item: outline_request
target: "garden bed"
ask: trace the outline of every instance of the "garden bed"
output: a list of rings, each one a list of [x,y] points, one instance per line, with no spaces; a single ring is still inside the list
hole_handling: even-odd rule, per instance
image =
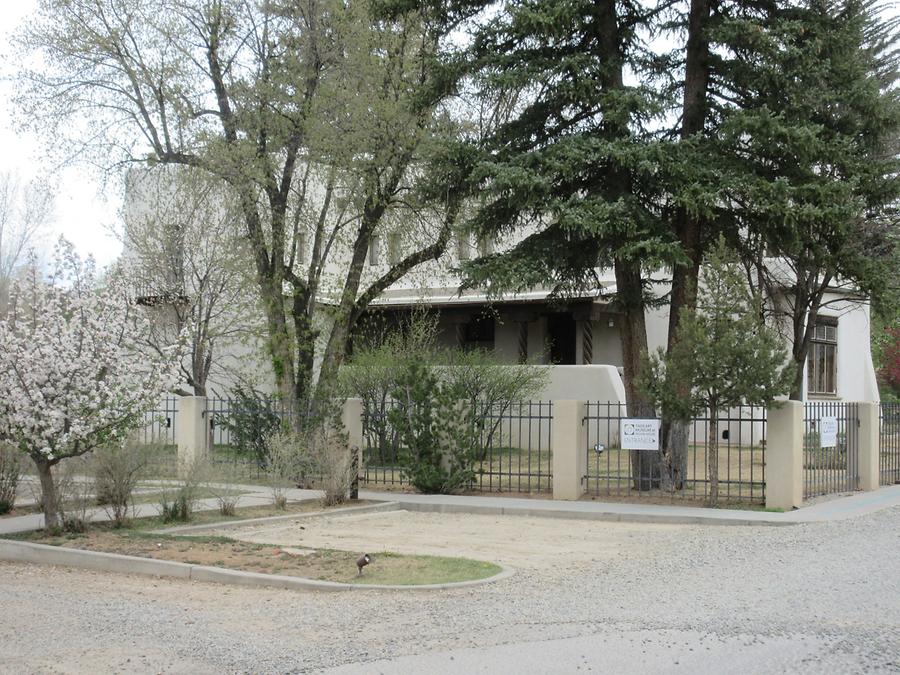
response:
[[[386,552],[371,552],[372,561],[361,577],[357,575],[356,561],[361,553],[327,549],[300,549],[239,541],[222,536],[177,536],[154,533],[140,528],[115,529],[105,524],[93,527],[88,532],[51,535],[40,531],[18,536],[14,539],[56,546],[259,573],[277,574],[332,582],[395,585],[415,585],[449,583],[482,579],[497,575],[502,569],[495,564],[461,558],[394,554]]]

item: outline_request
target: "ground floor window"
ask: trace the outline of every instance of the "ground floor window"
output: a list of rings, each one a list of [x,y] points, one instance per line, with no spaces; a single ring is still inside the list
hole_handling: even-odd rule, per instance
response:
[[[816,323],[807,358],[807,390],[809,394],[836,394],[836,371],[837,323],[836,319],[819,318]]]

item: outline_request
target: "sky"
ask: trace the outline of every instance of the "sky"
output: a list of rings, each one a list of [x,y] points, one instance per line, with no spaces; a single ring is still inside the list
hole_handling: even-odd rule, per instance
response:
[[[61,234],[72,242],[82,256],[93,255],[100,265],[107,265],[116,259],[121,251],[121,244],[108,230],[115,225],[120,204],[116,195],[109,199],[100,194],[100,184],[86,167],[70,166],[50,176],[56,186],[55,207],[52,220],[42,238],[41,247],[51,247]],[[23,180],[28,180],[40,174],[41,170],[44,143],[36,135],[15,131],[10,104],[11,84],[0,79],[0,171],[17,172]],[[17,0],[0,3],[0,51],[7,52],[11,34],[26,16],[36,10],[37,0]]]
[[[102,195],[101,186],[88,167],[67,166],[52,176],[57,188],[53,218],[43,238],[43,246],[51,246],[61,234],[74,243],[81,256],[93,255],[98,263],[105,266],[115,260],[121,251],[121,244],[110,231],[117,221],[120,202],[118,195],[111,193]],[[14,171],[26,180],[40,174],[44,144],[38,137],[32,134],[15,130],[10,107],[11,84],[0,79],[0,171]],[[35,11],[39,0],[17,0],[0,3],[0,54],[8,51],[10,36],[26,17]],[[887,2],[885,16],[896,17],[900,12],[900,2]]]

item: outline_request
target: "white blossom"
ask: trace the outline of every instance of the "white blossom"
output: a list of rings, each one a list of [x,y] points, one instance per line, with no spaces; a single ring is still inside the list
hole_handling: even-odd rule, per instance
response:
[[[13,288],[8,316],[0,322],[0,438],[36,458],[51,461],[78,455],[104,445],[122,443],[176,379],[181,344],[153,358],[138,350],[138,340],[149,331],[149,316],[127,302],[127,293],[119,277],[99,279],[92,259],[80,260],[69,243],[61,240],[55,251],[54,268],[48,280],[41,280],[35,271]]]

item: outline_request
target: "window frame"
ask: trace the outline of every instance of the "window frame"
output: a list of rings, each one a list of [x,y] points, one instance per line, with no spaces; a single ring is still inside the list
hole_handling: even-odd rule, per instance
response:
[[[806,362],[806,387],[808,396],[829,397],[837,396],[838,388],[838,319],[834,317],[817,317],[810,342]]]

